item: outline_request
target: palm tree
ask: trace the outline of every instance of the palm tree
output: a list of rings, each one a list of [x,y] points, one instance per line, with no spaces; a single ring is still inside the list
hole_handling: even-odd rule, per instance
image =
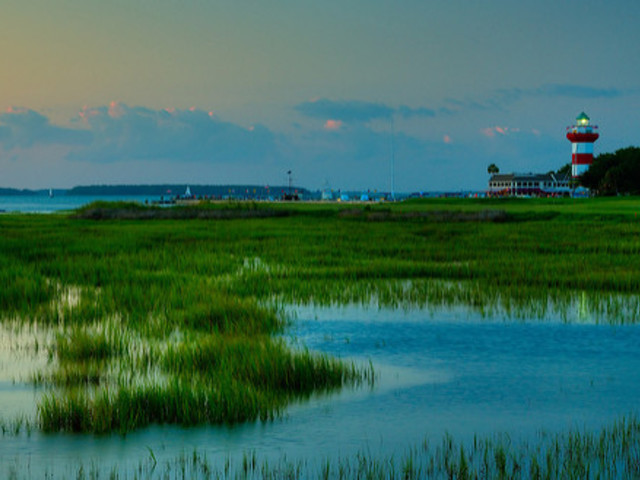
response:
[[[499,167],[494,163],[492,163],[488,166],[487,171],[491,175],[499,173]]]

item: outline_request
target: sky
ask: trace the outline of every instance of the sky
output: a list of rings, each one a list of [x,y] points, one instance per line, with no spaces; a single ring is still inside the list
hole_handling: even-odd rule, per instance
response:
[[[519,0],[322,0],[0,0],[0,188],[67,188],[77,185],[171,183],[285,185],[290,171],[295,185],[315,190],[324,188],[400,192],[482,190],[488,182],[487,165],[495,162],[503,173],[546,172],[570,163],[571,148],[564,131],[585,110],[602,135],[594,147],[595,155],[640,143],[640,2],[633,0]]]

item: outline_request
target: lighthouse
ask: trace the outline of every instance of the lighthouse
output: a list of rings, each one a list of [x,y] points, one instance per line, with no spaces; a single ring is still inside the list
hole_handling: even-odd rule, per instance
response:
[[[568,127],[566,137],[572,144],[572,178],[578,177],[587,171],[593,162],[593,144],[599,137],[597,131],[598,127],[590,124],[590,119],[583,111],[576,119],[576,124]]]

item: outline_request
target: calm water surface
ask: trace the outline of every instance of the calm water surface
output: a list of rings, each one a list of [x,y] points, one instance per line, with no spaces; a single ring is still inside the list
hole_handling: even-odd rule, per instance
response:
[[[141,203],[159,200],[159,197],[149,196],[75,196],[59,195],[50,198],[48,195],[17,195],[15,196],[0,196],[0,212],[11,213],[15,212],[28,213],[50,213],[67,210],[72,210],[83,206],[97,200],[118,201],[132,201]]]
[[[295,322],[287,334],[295,344],[360,362],[372,362],[380,378],[375,386],[316,398],[291,406],[282,420],[234,427],[198,428],[153,427],[123,437],[115,435],[106,437],[38,434],[0,437],[0,467],[5,469],[17,462],[27,463],[34,472],[83,463],[127,468],[148,457],[150,448],[159,461],[196,449],[210,460],[240,457],[245,452],[255,451],[261,458],[330,458],[364,451],[400,454],[427,438],[438,444],[445,431],[464,441],[476,434],[510,433],[513,438],[529,439],[542,429],[551,432],[575,427],[593,429],[636,411],[640,397],[640,328],[636,326],[614,326],[591,324],[567,324],[553,321],[533,322],[482,319],[464,309],[444,310],[439,312],[376,310],[355,307],[334,309],[298,308]],[[0,382],[0,413],[9,410],[11,386]],[[30,394],[17,384],[19,399]]]

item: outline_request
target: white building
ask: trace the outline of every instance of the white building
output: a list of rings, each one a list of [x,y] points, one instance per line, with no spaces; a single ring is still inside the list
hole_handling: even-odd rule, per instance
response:
[[[488,194],[492,196],[567,196],[571,195],[570,175],[558,175],[554,173],[542,174],[516,174],[512,173],[510,174],[496,174],[492,176],[489,182]]]

